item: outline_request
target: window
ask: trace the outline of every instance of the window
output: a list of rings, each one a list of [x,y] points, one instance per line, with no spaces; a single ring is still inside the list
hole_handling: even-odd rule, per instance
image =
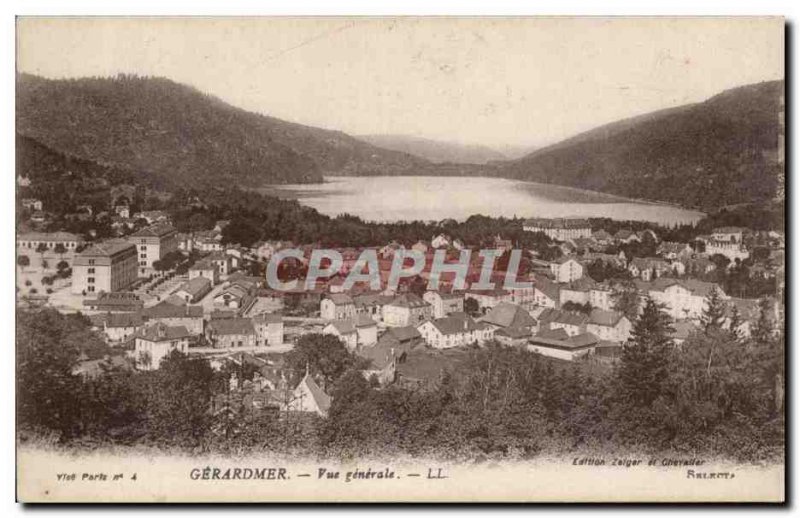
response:
[[[145,251],[147,250],[147,247],[145,245],[141,245],[140,248],[140,250]]]
[[[87,271],[88,274],[94,274],[95,272],[95,268],[88,268]]]
[[[93,259],[89,259],[88,263],[90,264],[88,265],[95,265],[95,260]]]
[[[95,291],[95,287],[93,286],[88,286],[87,289],[88,292],[93,292]]]
[[[89,277],[87,280],[87,282],[91,284],[95,282],[95,278],[93,277]]]

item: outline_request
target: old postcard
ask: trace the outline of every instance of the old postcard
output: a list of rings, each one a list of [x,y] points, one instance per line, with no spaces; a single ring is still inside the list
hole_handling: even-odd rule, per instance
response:
[[[707,18],[295,17],[274,18],[23,17],[17,19],[16,130],[16,398],[17,496],[24,502],[783,502],[785,498],[785,166],[784,19],[772,17]]]

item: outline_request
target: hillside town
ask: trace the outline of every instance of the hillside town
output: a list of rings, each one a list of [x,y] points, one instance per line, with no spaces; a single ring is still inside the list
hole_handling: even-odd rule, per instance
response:
[[[229,221],[216,221],[212,230],[178,233],[167,210],[131,211],[130,200],[121,196],[103,215],[111,222],[113,237],[93,238],[94,232],[45,231],[48,207],[39,199],[21,199],[25,217],[17,236],[17,298],[20,308],[51,307],[64,314],[84,314],[110,347],[101,358],[83,354],[74,372],[86,378],[98,377],[109,367],[143,371],[156,370],[174,351],[208,360],[215,370],[247,365],[254,371],[247,379],[231,376],[228,398],[237,397],[258,411],[311,413],[325,419],[332,402],[331,388],[315,373],[294,373],[284,358],[304,336],[331,336],[360,359],[362,376],[379,386],[432,387],[468,350],[493,342],[539,354],[551,361],[577,363],[592,369],[613,369],[647,300],[657,301],[674,322],[673,342],[678,348],[699,327],[711,300],[724,305],[723,328],[747,338],[766,312],[777,328],[782,328],[785,267],[785,235],[779,231],[720,226],[687,242],[664,241],[657,230],[605,229],[587,219],[533,219],[522,222],[523,233],[539,235],[547,247],[524,248],[512,238],[520,229],[494,236],[493,247],[501,256],[521,247],[524,257],[516,278],[528,282],[530,287],[476,289],[483,261],[477,252],[469,257],[468,286],[459,290],[451,276],[441,274],[437,289],[428,289],[433,255],[442,250],[449,263],[459,263],[464,252],[479,250],[481,243],[470,243],[443,233],[413,242],[375,243],[380,277],[385,282],[397,251],[411,249],[426,256],[426,268],[416,277],[402,280],[396,289],[373,290],[365,281],[345,290],[345,280],[364,248],[339,247],[343,261],[340,271],[317,281],[311,290],[276,291],[268,286],[264,273],[268,261],[280,250],[295,248],[304,251],[303,259],[288,262],[280,272],[287,278],[303,278],[314,244],[263,239],[245,247],[224,237]],[[79,207],[70,218],[95,221],[92,207]],[[503,279],[506,271],[493,271],[492,280]],[[756,293],[741,286],[762,286]]]

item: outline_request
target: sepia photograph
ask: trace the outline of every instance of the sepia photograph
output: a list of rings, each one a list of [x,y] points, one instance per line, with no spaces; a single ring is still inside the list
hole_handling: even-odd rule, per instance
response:
[[[786,163],[785,20],[781,17],[379,17],[357,16],[257,17],[19,16],[15,23],[15,431],[17,500],[24,503],[219,503],[338,502],[783,503],[786,499]]]

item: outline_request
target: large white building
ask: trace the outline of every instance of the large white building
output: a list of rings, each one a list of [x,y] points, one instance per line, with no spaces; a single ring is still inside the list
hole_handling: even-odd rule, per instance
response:
[[[85,293],[113,292],[124,290],[133,284],[137,279],[137,254],[136,247],[129,242],[122,240],[109,240],[92,246],[75,256],[73,261],[72,292],[76,294]]]
[[[655,281],[647,292],[657,302],[664,304],[669,315],[676,320],[687,319],[699,319],[707,305],[706,299],[714,289],[718,290],[722,298],[728,298],[717,284],[691,279],[683,279],[679,280],[662,278]]]
[[[162,323],[158,323],[138,331],[135,337],[135,356],[137,367],[142,370],[151,370],[158,369],[163,359],[176,350],[184,354],[188,353],[190,333],[183,326],[171,327]]]
[[[178,243],[179,241],[177,232],[171,225],[164,223],[160,223],[141,230],[129,236],[129,242],[137,246],[138,256],[139,273],[143,276],[153,269],[153,263],[163,258],[168,254],[178,250]]]
[[[592,235],[591,227],[587,219],[579,219],[559,218],[553,219],[535,218],[524,221],[523,230],[530,232],[542,232],[552,239],[563,241],[576,238],[590,238]]]

